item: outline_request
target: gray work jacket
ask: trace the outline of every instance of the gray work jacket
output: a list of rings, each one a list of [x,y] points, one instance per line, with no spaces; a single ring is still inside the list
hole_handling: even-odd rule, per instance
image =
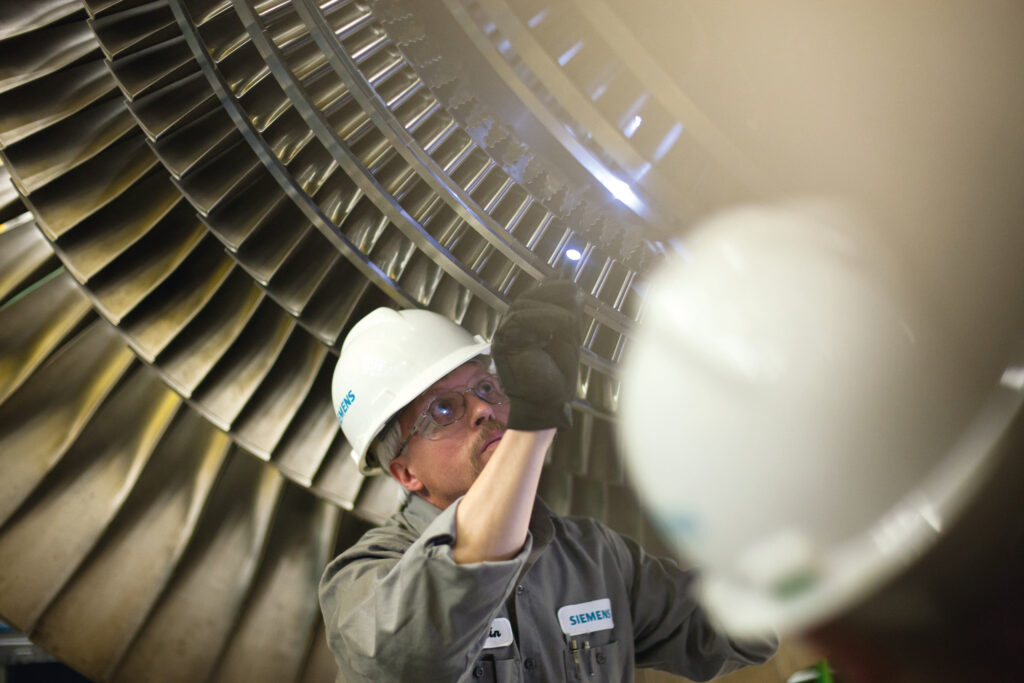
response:
[[[716,632],[690,594],[694,574],[645,553],[637,543],[588,518],[559,518],[538,498],[533,510],[527,541],[519,554],[510,560],[456,565],[450,552],[456,534],[455,513],[459,500],[443,512],[414,495],[384,526],[371,530],[328,565],[320,583],[320,598],[329,644],[339,667],[338,682],[557,681],[633,681],[634,667],[653,667],[703,681],[748,664],[765,662],[775,650],[775,640],[738,644]]]

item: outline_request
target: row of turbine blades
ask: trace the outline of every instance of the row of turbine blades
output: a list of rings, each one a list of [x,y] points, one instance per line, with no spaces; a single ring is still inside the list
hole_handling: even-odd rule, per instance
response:
[[[0,618],[30,634],[35,641],[94,680],[268,680],[333,681],[333,661],[327,649],[315,596],[319,574],[329,557],[355,540],[388,505],[371,495],[349,512],[284,478],[279,471],[247,453],[167,387],[158,374],[134,355],[114,328],[96,315],[77,283],[59,263],[31,220],[6,222],[0,236],[0,254],[19,255],[17,266],[5,268],[0,303],[0,550]]]
[[[180,49],[182,40],[166,4],[106,3],[95,17],[70,15],[31,33],[74,32],[77,38],[53,45],[34,40],[36,72],[22,73],[0,94],[6,115],[0,138],[12,178],[51,245],[102,316],[118,327],[135,353],[159,373],[164,382],[245,449],[272,463],[290,478],[349,508],[361,483],[325,403],[337,339],[357,316],[387,301],[427,303],[486,336],[498,313],[443,272],[463,263],[446,251],[447,267],[423,256],[404,272],[426,274],[424,280],[384,279],[385,290],[362,272],[377,273],[398,252],[377,248],[381,234],[397,231],[345,172],[313,147],[315,135],[292,123],[279,139],[300,141],[289,146],[292,165],[278,167],[279,157],[260,158],[253,150],[283,149],[245,135],[257,129],[231,125],[227,111],[244,112],[233,92],[216,94],[188,53],[169,60],[165,52]],[[601,442],[618,393],[611,371],[623,346],[623,315],[614,308],[637,308],[633,276],[610,259],[599,260],[592,249],[576,274],[581,285],[593,276],[593,302],[580,385],[582,418],[574,443]],[[325,205],[351,207],[345,218],[333,217],[362,250],[331,248],[342,236],[316,229],[296,206],[310,196],[289,194],[282,186],[313,177],[351,191],[340,204],[334,191]],[[261,82],[271,92],[275,123],[306,101],[288,99],[251,52],[244,68],[249,96]],[[218,43],[236,46],[222,63],[263,33],[243,31],[236,18],[231,30],[207,31]],[[462,220],[457,244],[474,244],[471,253],[498,252]],[[231,17],[224,2],[208,6],[201,27]],[[578,475],[591,473],[588,456],[576,455],[561,470]],[[367,128],[365,110],[352,107],[341,121]],[[287,31],[267,31],[268,36],[298,35],[294,16]],[[289,170],[286,181],[276,182],[267,168]],[[408,240],[391,242],[401,253],[415,252]],[[105,39],[85,50],[85,31]],[[79,86],[60,97],[47,96],[70,82]],[[453,140],[456,128],[449,117],[440,124]],[[501,272],[522,271],[510,258]],[[608,483],[623,483],[617,467],[602,468],[617,473]],[[473,148],[469,138],[459,138],[459,150]],[[399,176],[415,176],[404,161]],[[330,92],[345,92],[347,87],[334,83]],[[216,120],[212,137],[203,131]],[[540,223],[554,225],[548,213]]]
[[[599,179],[609,192],[667,235],[686,233],[690,223],[710,211],[771,192],[773,183],[751,158],[731,140],[737,133],[758,134],[745,99],[722,99],[717,75],[734,66],[708,43],[715,39],[714,25],[708,23],[703,3],[664,3],[629,0],[442,0],[436,7],[411,0],[379,0],[373,4],[381,21],[403,25],[420,64],[430,64],[434,73],[457,70],[463,36],[478,46],[488,63],[485,68],[466,67],[472,87],[450,88],[450,103],[471,98],[496,76],[513,86],[523,111],[528,111],[554,141]],[[628,251],[634,230],[622,230],[621,219],[616,231]],[[746,99],[745,84],[736,84]]]
[[[18,254],[21,271],[36,274],[13,281],[14,267],[3,270],[9,284],[0,294],[0,369],[0,468],[5,473],[0,488],[0,617],[30,633],[33,639],[95,680],[330,680],[331,668],[315,598],[317,577],[328,559],[386,514],[394,499],[390,487],[365,490],[350,502],[351,513],[283,478],[275,468],[253,457],[167,387],[158,374],[135,356],[115,329],[96,315],[76,282],[57,261],[30,219],[0,232],[0,254]],[[650,536],[630,488],[622,484],[617,461],[602,421],[583,426],[559,441],[542,481],[542,495],[560,512],[596,516],[638,537]],[[174,649],[174,664],[168,663],[168,642]]]
[[[588,293],[588,332],[575,430],[560,437],[542,479],[542,495],[558,512],[594,515],[637,537],[654,538],[625,479],[606,417],[615,404],[614,368],[629,322],[640,311],[633,271],[584,240],[481,156],[481,150],[391,56],[347,44],[363,81],[360,99],[350,94],[358,80],[316,57],[303,23],[268,4],[48,1],[7,6],[0,29],[0,148],[4,157],[0,253],[0,616],[95,680],[331,680],[334,672],[316,607],[315,582],[326,561],[395,508],[394,486],[385,479],[363,479],[355,470],[329,407],[329,379],[339,341],[353,320],[378,305],[424,305],[489,336],[508,296],[551,271],[571,245],[585,253],[573,276]],[[436,153],[431,166],[404,155],[412,140],[381,123],[391,110]],[[407,96],[386,91],[400,82],[374,77],[374,54],[409,86]],[[356,3],[331,4],[347,7],[364,29],[376,26]],[[307,62],[288,50],[297,42],[306,44]],[[381,91],[371,112],[367,82]]]

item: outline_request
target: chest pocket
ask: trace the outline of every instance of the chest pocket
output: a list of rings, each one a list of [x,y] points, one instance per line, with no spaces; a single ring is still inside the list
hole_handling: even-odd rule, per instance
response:
[[[565,666],[566,680],[570,682],[583,681],[590,683],[598,683],[626,681],[623,677],[625,670],[622,665],[621,654],[617,641],[613,641],[598,645],[588,646],[587,641],[579,642],[577,649],[569,648],[563,652]]]
[[[475,664],[469,676],[466,680],[470,683],[521,683],[522,679],[518,662],[514,659],[497,659],[485,656]]]

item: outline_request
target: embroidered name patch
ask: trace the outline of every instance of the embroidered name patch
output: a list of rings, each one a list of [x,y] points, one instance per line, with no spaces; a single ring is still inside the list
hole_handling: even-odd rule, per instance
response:
[[[610,599],[605,598],[589,602],[563,606],[558,610],[557,614],[562,631],[567,635],[576,635],[614,628]]]
[[[506,618],[498,617],[493,620],[488,631],[488,635],[482,648],[486,649],[506,646],[513,643],[513,637],[510,620]]]

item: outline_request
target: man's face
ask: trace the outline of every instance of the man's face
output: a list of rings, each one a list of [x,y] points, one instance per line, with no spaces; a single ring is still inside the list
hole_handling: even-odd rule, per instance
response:
[[[481,399],[470,390],[463,394],[466,404],[464,416],[458,421],[441,429],[436,438],[428,440],[419,433],[414,434],[398,458],[392,461],[389,470],[405,488],[418,494],[439,508],[444,509],[456,499],[466,493],[494,452],[504,432],[509,410],[509,404],[493,405]],[[416,421],[437,394],[446,390],[462,391],[490,374],[483,366],[475,362],[468,362],[448,374],[425,391],[403,411],[399,419],[403,440],[410,434]]]

